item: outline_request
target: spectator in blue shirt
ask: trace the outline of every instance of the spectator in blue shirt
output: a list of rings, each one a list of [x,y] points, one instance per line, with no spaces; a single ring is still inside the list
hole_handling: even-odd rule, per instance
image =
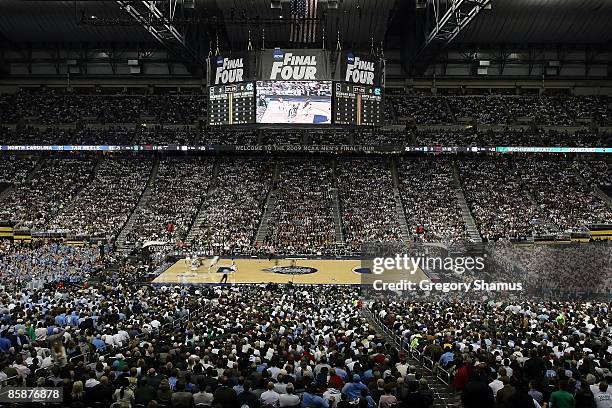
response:
[[[447,347],[446,349],[447,351],[441,355],[440,360],[439,358],[439,363],[443,368],[447,368],[448,364],[454,361],[454,355],[452,351],[452,350]]]
[[[361,382],[361,379],[359,375],[355,374],[353,377],[353,382],[348,383],[343,387],[342,392],[348,396],[349,401],[355,400],[361,397],[361,390],[367,390],[367,386]]]
[[[316,388],[314,384],[310,384],[307,390],[303,395],[302,400],[302,408],[329,408],[329,403],[324,399],[320,396],[316,394]]]
[[[104,350],[106,349],[106,345],[104,341],[102,339],[101,341],[100,335],[98,335],[92,340],[92,344],[96,349],[97,350]]]
[[[2,332],[0,336],[0,352],[3,353],[8,354],[10,350],[11,346],[11,342],[6,336],[6,332]]]

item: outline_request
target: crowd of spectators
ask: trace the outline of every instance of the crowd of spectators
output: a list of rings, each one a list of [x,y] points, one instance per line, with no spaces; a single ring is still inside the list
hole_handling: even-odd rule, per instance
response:
[[[258,132],[254,130],[220,129],[208,128],[202,132],[201,140],[203,144],[220,145],[253,145],[257,144],[258,138]]]
[[[533,293],[543,298],[556,299],[563,297],[578,298],[586,294],[604,296],[608,295],[612,289],[612,246],[603,243],[583,244],[548,245],[515,245],[505,241],[499,241],[493,246],[496,257],[505,258],[505,261],[517,266]]]
[[[35,241],[31,243],[3,240],[0,243],[0,284],[6,291],[13,290],[17,291],[8,297],[20,302],[19,291],[23,286],[32,289],[40,288],[45,284],[51,282],[63,282],[72,283],[85,281],[92,274],[102,268],[102,258],[98,247],[83,247],[69,246],[58,243],[43,241]],[[10,307],[6,303],[8,293],[4,293],[4,300],[0,301],[3,307]]]
[[[334,249],[335,243],[335,234],[332,197],[332,173],[330,165],[322,161],[313,161],[289,160],[281,163],[277,186],[274,193],[276,200],[268,221],[266,236],[264,242],[264,249],[275,253],[298,254],[325,254]]]
[[[459,394],[457,406],[486,408],[501,407],[608,407],[612,391],[607,385],[612,379],[610,345],[609,305],[604,302],[548,301],[524,297],[503,300],[459,298],[455,296],[433,296],[426,300],[398,298],[394,301],[374,300],[370,307],[372,312],[407,344],[434,363],[434,371],[451,373],[451,385]]]
[[[600,147],[609,146],[612,142],[612,136],[608,133],[582,129],[571,131],[566,130],[558,131],[560,130],[539,131],[539,137],[541,141],[541,145],[554,147],[556,146],[563,147],[567,146],[572,147]]]
[[[413,133],[407,130],[385,130],[381,129],[369,130],[364,130],[355,131],[352,137],[352,144],[363,146],[405,146],[413,144]]]
[[[307,133],[307,144],[318,145],[345,145],[350,144],[351,136],[349,132],[340,130],[334,130],[330,131],[311,131]]]
[[[138,145],[173,145],[177,146],[190,145],[195,145],[200,144],[201,138],[200,139],[201,133],[197,128],[185,126],[173,127],[156,126],[152,128],[147,127],[134,130],[134,136],[131,143]]]
[[[360,252],[363,242],[394,241],[402,239],[396,211],[392,177],[389,163],[384,161],[368,161],[355,159],[339,161],[336,167],[337,186],[340,203],[342,226],[345,245],[355,252]]]
[[[197,93],[150,95],[102,93],[84,94],[62,90],[44,89],[23,89],[13,94],[0,94],[0,123],[15,123],[24,118],[33,118],[44,124],[67,124],[79,121],[106,123],[136,123],[145,118],[153,120],[157,123],[176,123],[180,124],[193,123],[206,116],[206,95]]]
[[[407,222],[411,233],[420,234],[420,239],[427,242],[436,241],[454,241],[467,238],[467,234],[456,194],[453,187],[452,163],[449,159],[438,158],[434,159],[402,160],[398,162],[398,168],[399,188]]]
[[[612,120],[612,102],[610,98],[605,96],[572,96],[564,99],[563,103],[570,114],[577,122],[584,121],[589,121],[600,124],[609,124]]]
[[[587,160],[575,160],[572,164],[575,171],[577,171],[590,187],[597,187],[609,193],[612,192],[612,164],[604,159],[589,159]]]
[[[143,204],[137,208],[133,225],[127,236],[127,242],[134,243],[143,243],[147,241],[158,241],[176,243],[184,240],[205,197],[211,180],[213,166],[210,161],[169,158],[161,161],[149,195]]]
[[[428,130],[421,130],[415,131],[415,145],[422,146],[535,146],[560,147],[597,147],[608,146],[612,141],[611,136],[607,133],[584,130],[562,131],[526,128],[522,129],[482,130],[472,128],[463,130],[446,129]]]
[[[0,182],[5,188],[23,183],[31,172],[35,167],[38,161],[38,157],[31,157],[11,155],[5,155],[0,161]]]
[[[268,129],[262,133],[261,143],[265,145],[301,145],[305,144],[305,134],[304,130],[298,129],[295,130],[291,129],[276,130]]]
[[[354,287],[333,285],[166,286],[135,285],[142,272],[137,265],[121,264],[119,272],[104,271],[111,254],[100,247],[73,247],[53,242],[11,243],[5,240],[0,247],[0,307],[3,316],[0,331],[0,381],[13,386],[58,386],[64,389],[63,407],[107,406],[116,401],[122,406],[159,406],[192,407],[198,404],[225,407],[346,407],[431,407],[437,397],[424,376],[424,369],[392,346],[360,312],[363,293]],[[463,408],[537,407],[570,394],[569,399],[597,398],[606,391],[604,381],[611,381],[609,303],[549,300],[543,290],[537,298],[525,294],[473,299],[463,294],[432,294],[425,298],[380,293],[362,303],[383,323],[399,335],[403,342],[434,362],[434,372],[449,371],[452,386]],[[500,251],[527,262],[533,276],[544,270],[574,277],[564,287],[587,288],[588,280],[607,295],[611,281],[609,245],[589,248],[576,260],[574,250],[534,246],[528,256],[502,246]],[[553,286],[551,275],[531,281],[535,286],[544,281]],[[44,283],[35,287],[26,283],[37,277]],[[591,267],[580,261],[596,257]],[[591,272],[596,269],[603,272],[603,280]]]
[[[453,123],[453,116],[449,109],[446,99],[439,97],[419,97],[406,95],[404,96],[389,96],[385,100],[393,104],[398,119],[407,119],[412,120],[418,125],[425,125],[448,124]]]
[[[506,97],[505,100],[511,115],[518,120],[524,119],[544,125],[563,126],[571,125],[574,122],[564,107],[564,100],[557,97],[513,96],[515,97]]]
[[[485,129],[474,127],[463,129],[444,128],[412,129],[368,129],[318,131],[312,130],[245,130],[177,125],[133,125],[129,127],[114,125],[104,125],[96,124],[78,128],[70,127],[58,127],[30,126],[15,128],[0,127],[0,144],[15,145],[162,145],[188,146],[209,145],[250,146],[259,144],[280,146],[295,145],[305,146],[310,145],[324,146],[353,145],[361,146],[367,151],[369,146],[524,146],[571,147],[605,147],[612,144],[612,133],[588,129],[536,129],[525,125],[521,128]]]
[[[67,232],[71,234],[95,236],[110,238],[115,237],[120,231],[134,209],[147,183],[153,162],[146,159],[114,159],[105,159],[97,166],[94,178],[80,193],[72,202],[69,207],[48,224],[48,229],[55,231]]]
[[[457,161],[461,174],[463,190],[482,237],[487,239],[510,238],[523,236],[555,234],[581,230],[590,223],[606,223],[612,219],[612,212],[605,202],[592,194],[590,190],[578,177],[571,162],[564,160],[533,158],[524,158],[490,160],[486,159],[461,160]]]
[[[193,240],[193,246],[208,253],[223,254],[248,254],[254,251],[253,242],[261,220],[264,205],[271,185],[272,171],[271,161],[249,159],[238,159],[219,162],[219,171],[214,183],[214,188],[212,192],[207,198],[202,208],[198,234]]]
[[[477,226],[483,239],[494,240],[501,238],[512,238],[530,236],[536,233],[544,233],[545,220],[537,207],[533,205],[529,198],[523,190],[523,181],[518,175],[514,164],[508,159],[493,160],[479,159],[456,161],[460,172],[463,191]]]
[[[44,229],[48,227],[52,220],[70,205],[80,192],[92,179],[95,164],[95,160],[86,158],[78,159],[62,159],[46,159],[40,168],[28,179],[15,183],[15,188],[10,194],[0,199],[0,219],[20,221],[20,226],[26,228]]]
[[[483,96],[479,97],[473,96],[458,96],[456,97],[449,97],[448,100],[451,110],[454,114],[457,122],[470,122],[474,121],[479,124],[487,124],[506,125],[511,123],[511,117],[505,104],[503,98],[491,96]]]
[[[573,169],[571,162],[564,160],[543,160],[539,158],[520,158],[516,160],[518,180],[523,181],[525,190],[532,196],[539,211],[547,221],[547,224],[552,225],[556,231],[563,232],[571,230],[580,230],[586,225],[592,223],[606,223],[612,221],[612,209],[602,200],[592,194],[589,188],[582,183]]]
[[[464,193],[482,237],[488,239],[524,237],[534,235],[550,235],[583,230],[587,224],[609,223],[612,218],[612,209],[591,190],[596,186],[610,194],[610,165],[605,159],[554,159],[535,157],[466,159],[456,160]],[[152,159],[107,157],[98,161],[88,158],[46,158],[36,172],[31,173],[39,159],[30,155],[8,155],[0,164],[0,182],[4,188],[14,187],[1,196],[0,219],[20,221],[19,227],[41,230],[110,237],[117,235],[135,207],[148,180]],[[272,222],[268,225],[265,251],[272,247],[279,251],[318,253],[334,246],[333,205],[331,167],[322,162],[284,159],[280,161],[283,176],[279,180]],[[221,160],[219,168],[218,191],[209,198],[200,225],[203,229],[197,243],[202,248],[244,253],[258,251],[252,245],[253,235],[261,221],[262,204],[270,186],[271,168],[266,162],[248,159]],[[130,243],[158,240],[175,242],[184,240],[206,196],[212,173],[212,163],[189,158],[163,158],[149,198],[137,210],[134,226],[127,238]],[[460,240],[467,237],[453,185],[452,165],[449,159],[435,157],[415,160],[403,159],[398,162],[399,187],[410,232],[418,231],[424,241]],[[350,248],[358,248],[363,240],[396,237],[392,207],[390,172],[378,160],[339,160],[337,184],[341,210],[341,225]],[[379,195],[388,198],[378,199],[378,211],[370,211]],[[368,224],[378,232],[366,231]]]
[[[14,94],[0,94],[0,124],[14,124],[25,118],[43,124],[70,124],[80,121],[105,124],[153,122],[167,124],[196,124],[206,116],[206,95],[198,92],[174,92],[162,94],[127,93],[123,90],[98,90],[92,93],[85,93],[77,91],[69,92],[59,89],[22,89]],[[474,121],[479,124],[490,125],[505,125],[526,120],[542,125],[563,126],[581,123],[609,124],[612,118],[612,104],[608,96],[488,95],[434,96],[426,93],[408,94],[388,89],[385,101],[385,120],[390,123],[395,120],[409,119],[420,125],[450,124],[455,122]]]
[[[405,356],[400,356],[374,329],[360,312],[359,290],[346,286],[325,286],[257,285],[234,287],[162,287],[134,285],[139,274],[133,265],[123,265],[119,273],[96,273],[99,282],[89,285],[90,268],[75,268],[78,260],[86,259],[99,265],[104,261],[89,248],[74,249],[61,244],[47,243],[37,247],[40,253],[59,253],[81,274],[68,281],[61,274],[42,287],[5,290],[0,294],[0,308],[4,311],[0,334],[0,378],[6,385],[55,386],[64,388],[62,407],[107,406],[114,402],[123,407],[142,406],[148,407],[169,406],[175,407],[212,406],[225,408],[242,407],[387,407],[398,401],[408,407],[430,407],[434,401],[434,394],[419,370],[406,364]]]

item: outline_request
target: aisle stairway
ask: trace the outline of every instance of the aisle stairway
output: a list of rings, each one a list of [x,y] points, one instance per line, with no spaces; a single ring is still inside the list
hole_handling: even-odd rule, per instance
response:
[[[344,240],[342,225],[341,211],[338,190],[336,172],[336,162],[334,159],[331,164],[332,168],[332,178],[333,182],[332,186],[331,191],[333,210],[334,225],[335,231],[335,239],[337,244],[342,244]]]
[[[591,186],[587,181],[580,173],[577,169],[573,167],[573,171],[576,176],[581,183],[590,191],[592,195],[600,199],[605,202],[608,206],[612,208],[612,198],[603,190],[599,187],[595,185]]]
[[[97,160],[97,161],[93,169],[88,183],[85,183],[74,195],[69,203],[64,207],[60,211],[57,215],[65,214],[70,212],[76,204],[76,198],[94,182],[99,169],[103,162],[103,160]]]
[[[475,221],[466,200],[460,181],[459,172],[456,163],[453,161],[452,167],[453,177],[453,181],[456,197],[460,207],[466,230],[471,241],[475,243],[482,244],[482,240]]]
[[[159,169],[160,163],[159,159],[156,159],[152,167],[147,184],[136,206],[117,237],[116,242],[117,252],[125,252],[130,249],[127,247],[125,242],[128,235],[132,228],[138,213],[138,209],[145,205],[149,198]]]
[[[280,168],[278,161],[275,163],[273,175],[270,189],[268,194],[259,226],[255,236],[255,244],[259,245],[263,244],[266,236],[269,218],[275,206],[276,202],[276,185],[278,180]]]
[[[399,188],[399,179],[396,162],[393,159],[391,162],[391,173],[392,173],[395,210],[397,219],[400,227],[401,237],[403,241],[408,241],[410,238],[410,230],[407,221],[404,207],[402,202],[401,195]]]
[[[40,169],[44,163],[45,159],[40,159],[37,163],[35,167],[31,170],[25,180],[26,181],[31,181],[34,176]],[[14,188],[12,185],[6,188],[0,192],[0,200],[1,200],[8,196],[13,192]]]
[[[204,209],[208,201],[210,196],[216,191],[217,187],[216,182],[219,171],[219,162],[215,162],[213,167],[211,179],[208,188],[206,192],[206,196],[200,205],[199,209],[194,220],[186,237],[186,242],[192,243],[194,239],[198,236],[203,222],[205,217]]]
[[[447,408],[461,406],[457,403],[458,399],[456,395],[452,390],[449,385],[442,381],[440,377],[435,376],[431,370],[431,368],[426,366],[423,362],[416,358],[405,345],[400,344],[401,341],[396,334],[393,333],[391,329],[385,326],[373,315],[371,311],[365,307],[361,310],[363,316],[366,318],[370,326],[374,328],[379,336],[386,340],[387,343],[392,345],[398,352],[403,352],[407,357],[407,363],[412,366],[416,367],[417,371],[421,372],[424,378],[427,380],[429,388],[433,391],[434,397],[434,401],[433,408]]]

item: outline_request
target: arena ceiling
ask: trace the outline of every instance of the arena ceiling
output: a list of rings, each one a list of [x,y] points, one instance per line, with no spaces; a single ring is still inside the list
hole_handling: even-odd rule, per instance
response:
[[[471,23],[455,40],[456,42],[522,44],[528,43],[585,44],[607,43],[612,41],[612,1],[608,0],[493,0],[491,10],[482,10]]]
[[[11,42],[17,43],[38,42],[63,42],[67,43],[86,42],[152,42],[151,36],[142,27],[135,25],[98,26],[80,23],[84,11],[86,20],[92,17],[98,18],[127,20],[131,17],[125,13],[113,1],[79,1],[1,0],[0,5],[0,33]]]
[[[205,56],[218,37],[221,49],[245,49],[250,34],[253,48],[261,48],[265,37],[265,46],[322,47],[325,32],[325,47],[334,49],[339,35],[343,47],[369,49],[372,40],[376,48],[383,42],[386,50],[400,49],[406,38],[406,31],[416,28],[407,25],[407,9],[414,9],[416,2],[451,1],[447,0],[338,0],[338,9],[327,7],[328,0],[178,0],[194,4],[189,10],[191,20],[182,27],[191,46]],[[612,44],[612,0],[492,0],[491,10],[482,10],[475,18],[452,42],[458,44],[516,45],[535,44]],[[0,43],[18,47],[26,43],[155,43],[155,39],[123,10],[113,0],[1,0],[0,5]],[[424,19],[425,9],[416,9],[416,15]],[[271,8],[272,1],[280,3],[280,8]],[[166,1],[159,1],[161,9]]]

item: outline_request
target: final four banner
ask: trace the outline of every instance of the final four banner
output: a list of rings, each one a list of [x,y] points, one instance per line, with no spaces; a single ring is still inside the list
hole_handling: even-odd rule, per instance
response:
[[[208,63],[209,65],[208,86],[231,84],[253,80],[253,71],[255,55],[249,52],[235,52],[237,53],[226,54],[210,57]]]
[[[361,85],[383,85],[384,79],[383,61],[381,58],[365,54],[360,54],[349,51],[344,51],[340,54],[338,63],[336,67],[336,80]]]
[[[331,73],[329,61],[329,51],[323,50],[293,49],[283,49],[277,48],[273,50],[264,50],[259,53],[258,70],[258,80],[284,80],[288,81],[303,80],[331,80]]]

